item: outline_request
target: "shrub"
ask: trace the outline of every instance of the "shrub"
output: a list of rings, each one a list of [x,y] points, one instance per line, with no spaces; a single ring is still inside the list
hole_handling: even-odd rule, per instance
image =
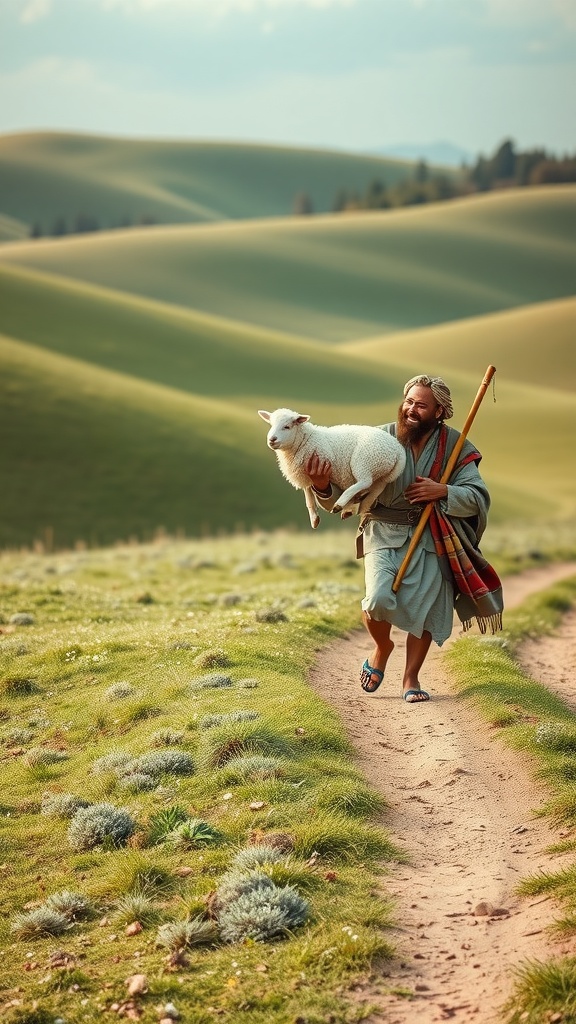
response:
[[[33,731],[20,728],[12,730],[3,737],[3,742],[7,745],[20,745],[28,743],[35,735]]]
[[[230,676],[219,673],[211,673],[194,679],[191,684],[191,689],[193,690],[209,688],[217,688],[232,687],[232,680]]]
[[[259,682],[256,678],[248,677],[246,678],[240,679],[237,683],[238,688],[248,688],[246,689],[255,688],[259,687]]]
[[[241,894],[232,902],[224,906],[219,914],[220,935],[223,941],[231,943],[250,939],[261,942],[284,936],[305,923],[310,914],[310,905],[292,886],[278,887],[272,883],[270,888],[255,888]]]
[[[63,761],[68,759],[68,754],[64,752],[48,748],[37,747],[29,749],[24,758],[25,762],[31,767],[46,767]]]
[[[192,818],[188,818],[184,821],[179,823],[166,837],[167,841],[173,845],[179,847],[190,848],[212,844],[221,840],[222,834],[208,823],[200,819]]]
[[[45,907],[64,915],[68,921],[72,921],[89,916],[93,911],[93,906],[89,900],[81,894],[67,890],[63,890],[59,892],[51,895],[45,902]]]
[[[127,924],[137,921],[145,927],[154,924],[158,919],[159,913],[152,900],[146,892],[142,890],[129,893],[123,896],[116,901],[113,911],[113,916],[116,921]]]
[[[35,619],[33,615],[29,613],[20,612],[22,613],[16,613],[11,616],[9,620],[9,625],[26,626],[35,625]]]
[[[234,757],[227,761],[222,771],[223,777],[228,782],[249,780],[250,781],[258,781],[275,778],[283,774],[283,763],[280,759],[263,755],[254,754]]]
[[[148,791],[154,789],[156,785],[156,781],[151,775],[141,772],[136,771],[123,775],[119,778],[118,784],[120,788],[130,793],[136,793]]]
[[[164,841],[170,833],[174,831],[179,825],[186,821],[190,820],[189,814],[182,808],[175,804],[156,813],[150,820],[148,828],[148,841],[149,845],[155,845]]]
[[[255,613],[256,620],[260,622],[273,624],[276,623],[289,621],[287,616],[281,609],[272,607],[263,609]]]
[[[41,814],[49,817],[68,818],[72,818],[79,809],[90,806],[90,802],[70,793],[53,793],[47,792],[42,795],[41,808]]]
[[[200,668],[225,668],[231,666],[231,660],[225,651],[221,649],[212,649],[201,653],[193,662]]]
[[[26,696],[37,692],[37,687],[35,683],[32,679],[23,677],[9,677],[2,680],[0,687],[1,691],[5,696],[14,697]]]
[[[48,936],[58,936],[70,927],[69,919],[63,914],[51,909],[45,905],[29,912],[16,915],[10,929],[17,939],[26,940]]]
[[[194,946],[213,943],[217,937],[217,928],[213,921],[204,920],[198,916],[190,920],[170,922],[159,927],[156,944],[164,946],[173,951],[180,950]]]
[[[257,890],[269,890],[275,886],[269,876],[261,872],[255,871],[246,872],[237,870],[228,872],[221,880],[216,893],[214,905],[217,910],[232,903],[243,894]]]
[[[188,752],[168,749],[155,751],[142,755],[135,760],[133,769],[156,778],[164,774],[181,775],[190,775],[194,773],[195,768],[193,759]]]
[[[180,745],[183,741],[185,734],[183,730],[176,730],[169,728],[164,728],[154,732],[151,737],[151,745],[155,747]]]
[[[280,850],[274,847],[262,845],[245,848],[239,851],[233,859],[232,864],[233,869],[242,872],[246,872],[266,864],[270,864],[285,860],[285,854]]]
[[[91,770],[92,774],[101,774],[111,772],[125,771],[127,767],[133,763],[134,759],[133,755],[121,749],[115,749],[95,760],[92,765]]]
[[[244,754],[285,755],[289,748],[283,737],[264,726],[245,722],[238,722],[205,731],[198,751],[198,763],[205,770],[221,767],[232,759]]]
[[[124,810],[107,803],[93,805],[78,810],[72,819],[68,832],[68,840],[73,849],[79,851],[91,849],[97,846],[106,845],[117,847],[124,845],[135,830],[136,825],[130,814]]]
[[[119,682],[112,685],[106,690],[104,695],[107,699],[112,701],[117,700],[121,700],[133,695],[135,692],[134,688],[127,682]]]

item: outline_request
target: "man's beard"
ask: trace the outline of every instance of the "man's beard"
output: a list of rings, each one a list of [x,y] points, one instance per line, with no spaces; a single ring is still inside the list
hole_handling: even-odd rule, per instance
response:
[[[421,420],[416,423],[408,423],[405,417],[402,403],[398,408],[396,435],[402,445],[406,447],[419,441],[438,425],[439,421],[435,416]]]

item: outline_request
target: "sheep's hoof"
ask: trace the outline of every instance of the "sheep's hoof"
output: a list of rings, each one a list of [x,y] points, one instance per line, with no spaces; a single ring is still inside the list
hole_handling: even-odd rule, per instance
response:
[[[320,518],[319,516],[315,516],[311,521],[311,525],[313,529],[317,529],[320,523]]]
[[[333,514],[336,514],[342,511],[342,507],[338,504],[337,504],[333,506],[332,510],[331,510]]]
[[[353,515],[353,511],[348,509],[346,509],[341,512],[341,520],[345,520]]]

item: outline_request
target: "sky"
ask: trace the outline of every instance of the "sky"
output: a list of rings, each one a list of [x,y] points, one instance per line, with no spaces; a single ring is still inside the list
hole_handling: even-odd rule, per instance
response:
[[[512,138],[520,149],[540,145],[558,154],[576,150],[574,97],[576,93],[576,0],[0,0],[0,132],[48,129],[128,136],[265,142],[369,152],[407,142],[421,144],[445,139],[474,155],[491,152],[505,138]]]

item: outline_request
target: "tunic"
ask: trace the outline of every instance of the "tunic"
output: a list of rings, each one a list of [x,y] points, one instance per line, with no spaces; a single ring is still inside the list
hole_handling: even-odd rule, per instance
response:
[[[363,540],[366,593],[361,608],[377,621],[386,621],[419,638],[427,630],[439,647],[450,636],[453,624],[454,588],[451,579],[444,578],[430,530],[427,524],[397,593],[392,592],[392,583],[407,551],[415,525],[390,523],[370,519],[363,530]],[[448,495],[437,503],[442,511],[451,517],[461,518],[476,517],[475,532],[478,540],[482,531],[477,524],[478,519],[484,526],[490,502],[489,494],[476,465],[481,458],[478,452],[478,458],[455,470],[447,487]],[[435,430],[415,463],[411,447],[406,450],[406,465],[401,477],[386,486],[379,496],[374,510],[377,514],[379,505],[399,509],[411,508],[403,496],[405,489],[419,476],[428,478],[434,462],[439,433]],[[317,503],[329,512],[342,492],[332,483],[332,495],[325,500],[316,496]],[[466,440],[461,457],[477,450]],[[386,424],[382,428],[394,434],[396,424]],[[459,433],[449,428],[454,441]]]

